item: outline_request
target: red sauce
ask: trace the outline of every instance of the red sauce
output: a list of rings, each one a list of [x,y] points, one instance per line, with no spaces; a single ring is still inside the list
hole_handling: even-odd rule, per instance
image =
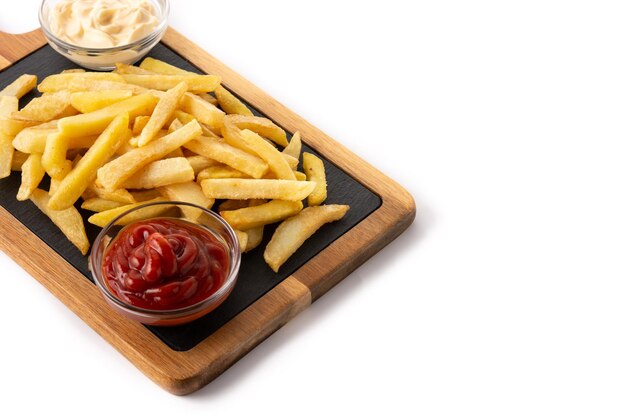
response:
[[[207,298],[218,290],[226,278],[229,261],[226,249],[212,233],[203,228],[183,220],[173,219],[151,219],[134,223],[122,229],[106,250],[102,266],[105,279],[110,289],[119,299],[137,307],[156,310],[167,310],[181,308],[192,305]]]

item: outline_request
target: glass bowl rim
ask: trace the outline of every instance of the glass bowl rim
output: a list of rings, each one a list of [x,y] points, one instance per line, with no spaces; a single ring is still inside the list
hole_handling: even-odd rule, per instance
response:
[[[116,306],[135,315],[139,315],[145,318],[173,319],[183,317],[198,311],[227,295],[232,289],[237,281],[241,260],[241,251],[236,234],[230,225],[216,213],[204,207],[181,201],[161,201],[142,204],[125,211],[110,221],[100,232],[94,242],[89,258],[89,265],[90,271],[96,285],[109,301],[113,302]],[[205,213],[219,222],[225,229],[235,245],[226,249],[234,253],[234,257],[230,260],[230,272],[218,290],[205,299],[194,304],[176,309],[160,310],[147,309],[134,306],[119,299],[108,288],[100,271],[100,265],[96,265],[96,256],[107,232],[121,218],[137,210],[156,205],[184,205],[200,209]],[[210,229],[204,225],[198,224],[198,226]]]
[[[112,53],[125,51],[140,46],[148,44],[158,38],[168,26],[168,22],[170,10],[170,4],[169,0],[161,0],[164,4],[162,15],[160,17],[159,25],[149,34],[142,38],[129,44],[106,48],[98,48],[86,47],[73,44],[64,41],[55,35],[49,28],[49,22],[43,17],[44,7],[49,0],[42,0],[41,5],[39,9],[38,16],[41,28],[47,38],[67,50],[80,51],[96,54]],[[148,0],[154,2],[160,0]]]

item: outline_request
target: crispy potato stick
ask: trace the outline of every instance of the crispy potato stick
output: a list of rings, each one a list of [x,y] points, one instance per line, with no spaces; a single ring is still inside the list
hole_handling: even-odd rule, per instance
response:
[[[68,69],[61,71],[61,74],[78,73],[84,73],[87,71],[84,69],[80,68],[76,68],[74,69]]]
[[[247,246],[248,236],[246,232],[235,229],[233,229],[237,237],[237,239],[239,243],[240,250],[243,252]]]
[[[124,139],[128,137],[128,132],[129,118],[128,113],[123,113],[116,117],[98,138],[94,144],[80,160],[75,167],[63,180],[50,200],[50,209],[55,210],[63,210],[73,205],[88,187],[96,178],[97,170],[107,162],[113,155]]]
[[[45,148],[46,142],[49,135],[57,132],[57,129],[39,129],[37,125],[36,127],[27,128],[23,130],[13,139],[12,143],[16,150],[26,153],[43,153]]]
[[[10,116],[10,115],[18,110],[19,102],[18,98],[11,96],[0,96],[0,118],[5,118]]]
[[[46,173],[41,163],[41,154],[31,154],[22,166],[22,182],[17,194],[17,201],[24,201],[28,199],[33,191],[36,189]]]
[[[94,212],[100,212],[109,210],[120,207],[126,204],[118,202],[95,197],[84,201],[81,205],[82,209]]]
[[[63,168],[68,148],[68,139],[60,133],[55,132],[50,134],[47,139],[44,151],[41,160],[43,166],[47,173],[52,177],[57,177]]]
[[[19,99],[35,88],[37,84],[37,77],[34,75],[24,74],[18,78],[13,82],[0,91],[0,96],[11,96]]]
[[[243,200],[229,199],[224,201],[219,205],[218,210],[219,212],[224,211],[236,210],[254,205],[258,205],[263,204],[268,201],[263,199]]]
[[[29,156],[30,155],[22,152],[16,151],[13,153],[13,157],[11,163],[11,171],[21,171],[22,169],[23,164],[25,163]]]
[[[104,227],[115,218],[126,211],[147,203],[166,201],[162,196],[147,202],[142,202],[126,205],[97,213],[89,217],[88,222],[100,227]],[[136,211],[129,215],[125,216],[124,220],[116,224],[120,225],[125,225],[135,221],[143,220],[158,216],[171,208],[171,206],[165,205],[158,205],[149,207]]]
[[[51,219],[51,220],[61,231],[79,250],[83,255],[87,254],[90,244],[86,235],[85,229],[82,217],[75,207],[69,207],[68,209],[56,211],[48,209],[49,196],[46,192],[40,189],[34,189],[30,197],[31,201],[45,214]]]
[[[260,178],[268,171],[268,165],[263,160],[240,149],[236,148],[216,139],[206,137],[202,137],[184,145],[185,148],[190,150],[195,153],[225,164],[254,178]]]
[[[143,147],[135,149],[110,162],[99,169],[97,176],[98,180],[103,187],[108,190],[113,190],[117,188],[143,167],[149,163],[157,160],[183,145],[199,136],[201,132],[201,128],[197,121],[194,121],[189,123],[182,128],[164,137],[154,141]]]
[[[19,133],[26,128],[38,125],[40,122],[33,121],[17,120],[6,118],[4,119],[0,119],[0,132],[10,136],[15,136]]]
[[[327,223],[341,220],[350,207],[346,205],[326,205],[324,206],[309,207],[303,210],[297,215],[284,221],[279,225],[267,246],[264,253],[264,258],[273,271],[277,272],[282,264],[313,234],[322,226]]]
[[[70,105],[70,93],[66,91],[62,91],[57,93],[36,98],[30,101],[22,110],[15,112],[11,115],[11,119],[41,122],[47,122],[56,119],[74,115],[78,112]]]
[[[197,96],[215,106],[219,105],[217,99],[210,94],[208,93],[196,93]]]
[[[247,243],[245,248],[242,252],[248,252],[254,249],[259,246],[263,239],[264,229],[264,225],[259,227],[246,230],[247,238]]]
[[[94,79],[86,78],[76,78],[71,80],[66,84],[55,83],[55,84],[46,85],[47,91],[43,92],[45,94],[66,90],[72,93],[77,92],[85,92],[109,90],[128,90],[136,94],[148,93],[148,89],[128,83]]]
[[[68,117],[59,121],[59,129],[66,137],[77,137],[101,134],[116,116],[122,113],[128,113],[131,120],[138,116],[151,114],[158,102],[157,98],[148,94],[144,94],[135,96],[111,105],[94,112]]]
[[[220,77],[213,75],[165,75],[121,74],[126,82],[146,88],[163,91],[171,89],[182,82],[186,83],[190,92],[206,93],[214,90],[220,83]]]
[[[69,173],[73,167],[72,161],[67,160],[63,162],[63,167],[55,177],[51,177],[50,181],[49,194],[51,197],[55,193],[62,181]]]
[[[97,197],[109,200],[120,202],[126,204],[131,204],[137,202],[132,195],[128,190],[120,188],[112,191],[108,191],[94,184],[90,184],[87,189],[82,195],[83,199],[87,199]]]
[[[134,93],[130,90],[101,90],[99,91],[85,91],[72,93],[70,97],[70,103],[75,109],[82,113],[88,113],[99,110],[126,99],[130,98]]]
[[[241,132],[241,137],[249,148],[250,147],[262,160],[266,161],[271,171],[273,171],[278,179],[295,180],[295,176],[291,168],[284,158],[284,155],[273,146],[257,134],[249,130],[246,129]]]
[[[300,131],[296,131],[293,135],[288,145],[284,148],[283,153],[295,158],[299,160],[300,156],[302,146],[301,139]]]
[[[218,162],[200,155],[188,156],[187,159],[191,165],[193,169],[196,176],[203,170],[211,166],[217,165],[220,163]]]
[[[196,183],[192,181],[182,183],[174,184],[159,188],[159,190],[163,196],[173,201],[181,201],[197,205],[209,209],[211,208],[215,200],[205,196],[200,186]],[[183,214],[187,219],[194,221],[198,219],[202,215],[202,211],[193,207],[180,206]]]
[[[150,200],[152,200],[161,196],[163,195],[156,189],[147,189],[145,190],[136,190],[131,192],[131,194],[137,203],[138,202],[144,202]]]
[[[155,74],[154,72],[143,69],[135,66],[119,63],[117,63],[115,72],[119,74],[132,74],[147,75],[151,75]]]
[[[303,205],[301,201],[270,200],[270,202],[256,206],[243,208],[232,211],[220,211],[220,214],[233,228],[245,231],[249,229],[278,222],[295,215],[303,209]]]
[[[283,180],[257,179],[208,179],[201,182],[203,191],[208,198],[223,199],[277,199],[295,201],[301,200],[307,197],[314,189],[315,183],[307,181]]]
[[[181,102],[181,109],[185,112],[190,114],[200,122],[207,125],[209,128],[216,129],[220,129],[223,124],[224,112],[208,102],[195,95],[187,93],[184,96]]]
[[[233,115],[228,115],[224,117],[240,129],[247,129],[259,134],[271,140],[277,144],[284,147],[288,145],[285,131],[276,125],[270,120],[266,118],[253,116]]]
[[[73,81],[78,79],[85,80],[107,81],[120,83],[124,83],[126,81],[119,74],[103,72],[79,72],[77,73],[72,73],[56,74],[48,76],[39,84],[38,89],[41,93],[57,92],[60,87],[69,85]],[[64,88],[60,88],[62,91]]]
[[[143,60],[139,67],[145,70],[160,74],[169,75],[196,75],[195,73],[187,71],[172,65],[160,60],[149,57]]]
[[[183,152],[181,148],[177,148],[170,153],[165,156],[164,159],[177,158],[185,158],[184,152]]]
[[[307,180],[307,176],[303,172],[295,171],[294,170],[294,174],[297,180],[300,181],[305,181]]]
[[[208,167],[198,173],[196,180],[200,182],[205,179],[226,178],[249,178],[251,177],[235,169],[225,165],[217,165],[215,166]]]
[[[140,116],[136,117],[133,125],[132,132],[134,136],[139,136],[151,117],[149,116]]]
[[[220,85],[215,89],[215,93],[219,106],[228,114],[238,114],[242,115],[253,116],[253,113],[235,96],[229,91],[224,88],[224,87]]]
[[[142,131],[137,143],[139,147],[144,146],[155,138],[157,134],[170,118],[178,106],[183,96],[187,91],[188,88],[186,83],[182,82],[169,90],[162,96],[154,110],[150,119]]]
[[[280,153],[290,168],[295,171],[297,168],[300,161],[296,158],[284,153]]]
[[[316,186],[312,193],[307,198],[308,206],[314,206],[319,205],[325,201],[327,197],[327,186],[325,170],[323,161],[316,156],[310,153],[304,152],[303,155],[303,168],[308,180],[316,182]]]
[[[14,149],[12,144],[13,138],[0,132],[0,178],[5,178],[10,176],[11,171],[14,152]]]
[[[123,183],[123,188],[132,189],[150,189],[184,182],[193,181],[194,177],[194,173],[192,168],[187,159],[183,157],[173,158],[165,159],[153,162],[144,167]]]

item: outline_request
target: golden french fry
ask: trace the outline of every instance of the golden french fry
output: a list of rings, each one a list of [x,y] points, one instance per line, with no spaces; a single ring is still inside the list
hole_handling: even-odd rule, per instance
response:
[[[297,180],[300,181],[305,181],[307,180],[307,176],[303,172],[295,171],[294,170],[294,174]]]
[[[102,133],[115,117],[122,113],[128,113],[131,120],[138,116],[151,114],[158,102],[157,98],[148,94],[141,94],[143,95],[134,96],[125,100],[118,102],[94,112],[68,117],[61,120],[58,123],[60,131],[67,137],[76,137],[94,135]]]
[[[220,77],[213,75],[166,75],[123,74],[121,75],[126,82],[146,88],[163,91],[171,89],[182,82],[186,83],[190,92],[206,93],[214,90],[220,83]]]
[[[254,178],[260,178],[268,171],[268,165],[263,160],[240,149],[231,146],[219,140],[206,137],[200,137],[199,139],[186,143],[184,147],[199,155],[225,164]]]
[[[131,194],[137,203],[138,202],[144,202],[150,200],[152,200],[161,196],[162,196],[162,192],[161,194],[157,189],[147,189],[143,190],[135,190],[131,192]]]
[[[0,91],[0,96],[11,96],[20,99],[29,92],[36,87],[37,83],[37,77],[34,75],[24,74],[18,78],[13,82]]]
[[[296,201],[304,199],[312,192],[315,187],[315,183],[308,181],[284,180],[258,179],[209,179],[201,181],[202,190],[208,198],[223,199],[272,199]]]
[[[197,205],[204,208],[210,209],[214,203],[214,199],[211,199],[205,196],[200,186],[196,183],[192,181],[184,182],[185,183],[174,184],[159,188],[159,190],[163,196],[173,201],[181,201]],[[193,207],[181,206],[181,210],[184,216],[188,219],[195,221],[202,215],[202,211]]]
[[[74,69],[68,69],[61,71],[61,74],[78,73],[84,73],[87,71],[84,69],[80,68],[76,68]]]
[[[219,103],[218,102],[217,99],[210,94],[208,93],[196,93],[197,96],[215,106]]]
[[[11,119],[19,120],[34,121],[43,123],[56,119],[74,115],[78,112],[72,106],[70,102],[70,93],[66,91],[62,91],[57,93],[51,94],[33,99],[23,108],[19,111],[15,112],[11,115]]]
[[[154,139],[157,134],[170,118],[178,106],[183,96],[187,91],[188,87],[185,82],[182,82],[173,88],[167,91],[161,98],[155,108],[149,121],[142,131],[138,141],[138,146],[140,147],[145,145]]]
[[[109,210],[120,207],[125,205],[125,203],[115,202],[117,201],[108,200],[96,197],[90,199],[84,200],[81,205],[82,209],[94,212],[101,212]]]
[[[277,144],[284,147],[288,145],[285,131],[270,120],[262,117],[231,114],[226,116],[224,122],[228,121],[242,130],[247,129],[271,140]]]
[[[227,114],[237,114],[244,115],[253,116],[253,114],[244,103],[240,101],[237,97],[223,87],[224,86],[219,85],[215,90],[215,94],[219,105]]]
[[[267,200],[260,199],[250,200],[243,200],[229,199],[224,201],[220,204],[218,208],[218,212],[224,211],[228,211],[237,210],[242,208],[249,207],[251,202],[255,203],[251,205],[258,205],[263,204],[267,202]]]
[[[47,77],[39,84],[38,89],[41,93],[48,93],[60,91],[65,89],[64,86],[68,86],[74,81],[78,80],[101,81],[124,83],[125,81],[120,74],[99,72],[84,72],[82,73],[74,73],[54,74]]]
[[[158,60],[147,56],[139,66],[142,69],[156,73],[166,75],[198,75],[174,66],[163,61]]]
[[[139,136],[151,117],[149,116],[140,116],[136,117],[133,125],[132,132],[134,136]]]
[[[19,107],[19,101],[17,97],[9,96],[0,96],[0,118],[4,118],[8,117],[13,113],[17,111]]]
[[[177,148],[170,153],[165,156],[164,159],[175,158],[185,158],[184,152],[183,152],[181,148]]]
[[[77,77],[64,84],[61,82],[48,83],[45,87],[46,91],[41,91],[41,84],[38,89],[45,94],[54,93],[65,90],[72,93],[79,92],[106,91],[113,90],[128,90],[136,94],[148,93],[148,90],[142,87],[122,82],[95,79],[84,77]]]
[[[49,194],[51,197],[55,193],[62,181],[72,169],[73,166],[72,161],[65,160],[62,168],[59,172],[55,177],[51,177],[50,181]]]
[[[246,232],[235,229],[233,229],[237,237],[237,239],[239,243],[240,250],[243,252],[247,246],[248,236]]]
[[[201,132],[201,128],[196,120],[189,123],[182,128],[170,134],[152,142],[143,147],[137,148],[129,152],[110,162],[99,169],[97,175],[98,180],[103,187],[108,190],[113,190],[117,188],[137,172],[144,166],[161,158],[176,149],[199,136]]]
[[[13,157],[11,163],[11,171],[21,171],[22,169],[23,164],[25,163],[29,156],[30,155],[22,152],[16,151],[13,153]]]
[[[263,239],[264,230],[264,226],[258,226],[260,227],[253,228],[246,230],[247,238],[247,243],[245,248],[242,252],[248,252],[254,249],[260,245]]]
[[[82,113],[88,113],[102,109],[116,103],[132,97],[133,93],[131,90],[125,89],[127,90],[109,90],[73,92],[70,97],[70,103],[75,109]]]
[[[295,170],[297,169],[299,162],[299,160],[289,155],[284,153],[280,153],[287,164],[290,168],[290,169]]]
[[[5,119],[0,119],[0,132],[13,137],[20,133],[24,129],[38,125],[41,122],[21,120],[16,120],[8,118],[3,118]]]
[[[275,223],[297,214],[303,209],[303,205],[301,201],[273,200],[267,203],[251,207],[247,207],[231,211],[220,211],[220,214],[233,228],[245,231],[249,229],[270,224]]]
[[[299,159],[302,147],[300,131],[296,131],[293,135],[287,146],[283,149],[283,153],[288,155],[294,158]]]
[[[42,154],[41,162],[47,173],[52,177],[58,176],[63,168],[65,162],[68,148],[68,138],[60,133],[56,132],[50,134],[47,139],[43,155]]]
[[[121,188],[111,191],[105,190],[104,188],[100,187],[93,183],[88,186],[87,190],[83,193],[82,198],[87,199],[98,197],[103,199],[115,201],[120,202],[126,204],[131,204],[136,202],[133,196],[128,190]]]
[[[64,210],[51,210],[48,208],[49,196],[46,192],[40,189],[34,189],[30,196],[31,201],[45,214],[51,219],[51,220],[62,232],[79,250],[83,255],[87,254],[90,245],[86,234],[82,217],[76,208],[72,206]]]
[[[14,149],[12,144],[13,138],[0,132],[0,178],[5,178],[10,176],[12,166],[12,162],[14,153]]]
[[[308,206],[314,206],[319,205],[325,201],[327,197],[327,186],[325,170],[323,161],[316,156],[310,153],[304,152],[303,155],[303,168],[308,180],[316,183],[316,186],[312,193],[307,198]]]
[[[143,69],[135,66],[119,63],[117,63],[115,72],[119,74],[134,74],[147,75],[151,75],[155,74],[154,72]]]
[[[129,124],[129,118],[128,113],[124,113],[117,116],[97,139],[94,144],[80,160],[75,167],[63,180],[50,200],[50,209],[55,210],[63,210],[74,204],[82,194],[96,178],[97,170],[107,162],[114,154],[116,150],[121,144],[130,134],[128,126]]]
[[[277,150],[274,146],[269,143],[257,134],[249,130],[246,129],[241,132],[241,137],[248,147],[252,149],[256,155],[257,155],[267,163],[271,171],[273,171],[278,179],[295,180],[295,176],[291,168],[286,161],[283,154]]]
[[[215,106],[193,94],[188,93],[184,95],[181,101],[181,109],[185,112],[190,114],[200,122],[207,125],[209,127],[215,129],[220,129],[223,123],[224,117],[224,112]]]
[[[211,166],[204,169],[197,174],[196,180],[199,182],[206,179],[225,178],[249,178],[251,177],[235,169],[225,165],[214,165],[216,166]]]
[[[108,210],[97,213],[89,217],[88,222],[100,227],[104,227],[115,218],[126,211],[137,207],[144,204],[157,202],[166,201],[163,197],[159,197],[147,202],[142,202],[126,205]],[[155,205],[136,211],[129,215],[124,217],[124,221],[120,221],[117,225],[125,225],[132,222],[146,219],[158,216],[171,208],[169,205]]]
[[[187,159],[191,165],[193,169],[196,176],[203,170],[211,166],[217,165],[220,163],[218,162],[200,155],[196,155],[192,156],[188,156]]]
[[[281,265],[313,234],[322,226],[327,223],[337,221],[344,217],[349,208],[347,205],[325,205],[321,206],[309,207],[303,210],[298,214],[284,221],[279,225],[267,246],[264,253],[265,260],[274,272],[278,272]]]
[[[185,182],[193,181],[194,177],[193,169],[185,157],[172,158],[155,161],[147,165],[141,169],[123,183],[123,188],[132,189],[150,189]]]
[[[22,178],[21,185],[18,191],[17,198],[18,201],[24,201],[28,199],[33,191],[36,189],[46,173],[41,163],[41,154],[31,154],[21,167],[22,173]]]

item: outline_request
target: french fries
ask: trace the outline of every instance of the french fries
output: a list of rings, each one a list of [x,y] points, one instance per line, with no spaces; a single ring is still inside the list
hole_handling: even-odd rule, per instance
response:
[[[129,152],[110,162],[99,169],[97,174],[98,182],[106,189],[111,191],[119,187],[125,181],[147,164],[163,157],[177,148],[184,145],[200,135],[201,129],[198,123],[195,121],[189,123],[182,128],[145,146]]]
[[[235,230],[242,252],[248,252],[262,244],[266,224],[280,223],[264,253],[265,262],[275,271],[323,224],[341,219],[349,207],[338,205],[321,206],[326,198],[326,176],[322,160],[310,153],[303,153],[299,131],[288,141],[286,132],[268,118],[255,116],[248,106],[220,84],[220,76],[196,74],[148,57],[138,67],[119,63],[114,73],[95,73],[77,69],[46,77],[37,87],[35,76],[24,75],[0,91],[0,177],[6,177],[13,171],[21,171],[22,182],[17,195],[18,200],[31,199],[84,255],[90,248],[82,218],[75,205],[93,213],[87,221],[102,228],[122,213],[148,203],[170,201],[185,202],[191,205],[160,204],[143,208],[125,219],[125,223],[176,213],[193,222],[202,223],[206,215],[202,209],[210,209],[220,199],[218,213]],[[35,87],[43,94],[19,110],[17,100]],[[46,173],[51,179],[47,192],[40,188]],[[296,171],[302,159],[304,173]]]
[[[284,221],[278,226],[266,248],[264,254],[264,258],[273,271],[277,272],[287,259],[314,233],[324,224],[340,220],[345,215],[349,208],[347,205],[325,205],[323,206],[309,207],[303,210],[297,215],[290,218]]]
[[[128,113],[124,113],[117,116],[110,124],[95,142],[94,144],[80,160],[72,171],[64,178],[56,191],[50,200],[49,207],[52,210],[63,210],[73,205],[96,177],[97,170],[111,158],[124,139],[127,138],[129,119]]]
[[[200,182],[204,192],[209,198],[222,199],[274,199],[296,201],[304,199],[312,192],[315,187],[315,183],[308,181],[286,180],[256,179],[207,179]]]
[[[307,180],[315,182],[316,184],[315,188],[307,198],[308,206],[314,206],[319,205],[325,201],[327,196],[327,188],[325,171],[323,161],[313,154],[305,152],[302,156],[303,158],[303,168],[306,174]]]
[[[87,254],[90,244],[87,238],[82,217],[75,207],[70,207],[64,210],[52,210],[48,209],[49,197],[48,193],[40,189],[34,189],[30,196],[31,201],[43,212],[48,216],[51,220],[62,232],[80,251],[83,255]]]

